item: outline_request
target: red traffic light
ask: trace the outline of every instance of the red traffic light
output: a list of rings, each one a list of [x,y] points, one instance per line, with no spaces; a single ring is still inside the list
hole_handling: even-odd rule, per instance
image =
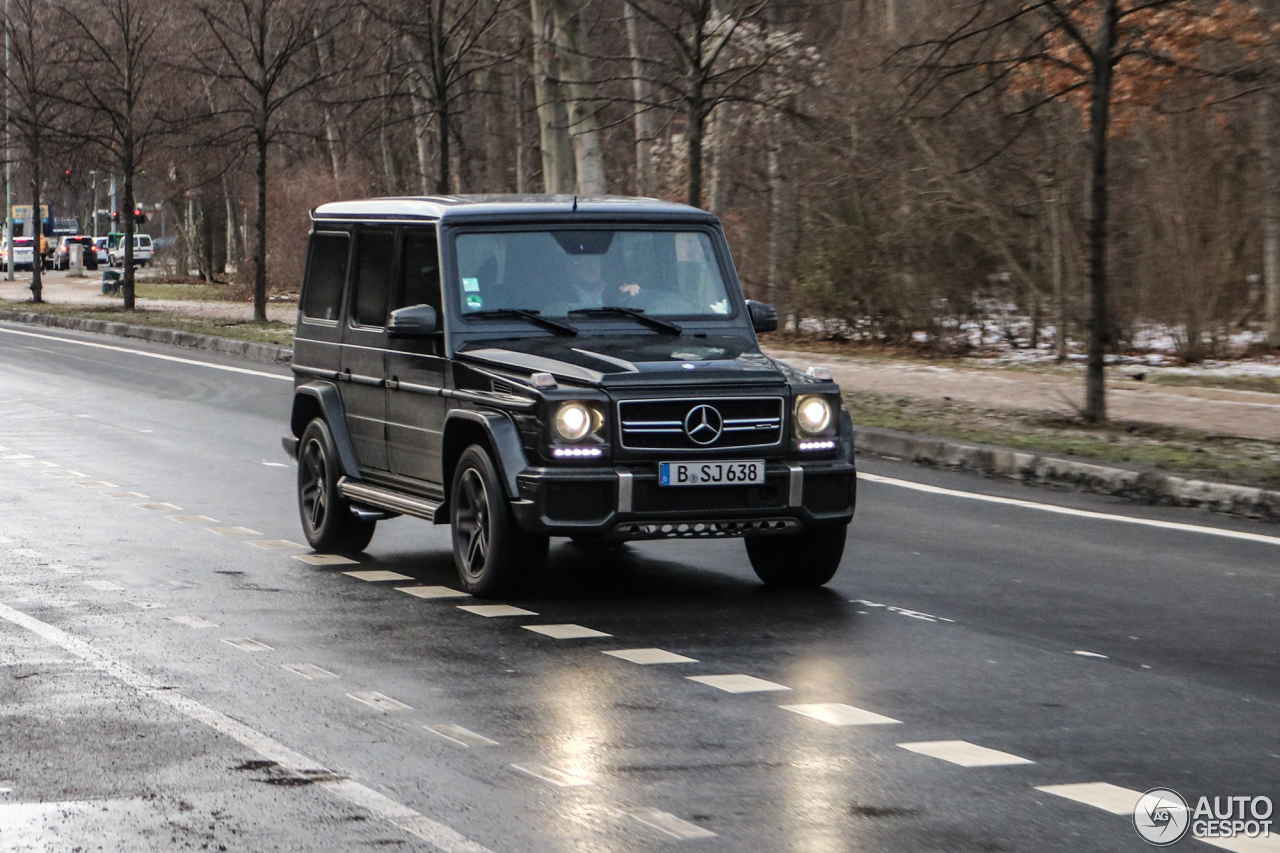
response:
[[[145,224],[147,220],[146,214],[139,208],[135,208],[133,214],[134,220],[136,224]]]

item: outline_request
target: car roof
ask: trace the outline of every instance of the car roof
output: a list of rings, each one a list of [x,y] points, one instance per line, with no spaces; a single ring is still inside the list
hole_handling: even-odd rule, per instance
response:
[[[455,195],[451,196],[395,197],[340,201],[323,204],[311,211],[312,221],[422,221],[491,219],[504,221],[535,220],[571,221],[576,218],[658,220],[682,219],[703,222],[715,222],[715,216],[688,205],[656,199],[612,196],[534,195]]]

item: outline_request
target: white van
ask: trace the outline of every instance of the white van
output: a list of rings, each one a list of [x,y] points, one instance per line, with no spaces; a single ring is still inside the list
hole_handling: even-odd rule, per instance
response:
[[[150,235],[135,233],[133,239],[133,257],[135,266],[145,267],[153,258],[153,243]],[[111,266],[122,266],[124,262],[125,250],[123,238],[124,234],[112,234],[109,239],[109,261]]]

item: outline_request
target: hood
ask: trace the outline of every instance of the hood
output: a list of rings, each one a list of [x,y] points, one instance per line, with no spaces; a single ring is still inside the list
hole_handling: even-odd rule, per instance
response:
[[[513,339],[507,338],[469,342],[456,353],[458,357],[525,373],[546,372],[566,381],[607,386],[650,383],[767,382],[775,384],[788,378],[778,364],[760,352],[754,340],[742,335],[704,336],[620,335],[598,336],[581,335],[576,337],[539,336]]]

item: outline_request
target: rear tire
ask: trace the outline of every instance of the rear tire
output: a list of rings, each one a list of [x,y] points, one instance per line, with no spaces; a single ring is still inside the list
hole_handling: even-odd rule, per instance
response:
[[[547,536],[527,533],[520,528],[508,501],[496,468],[488,452],[480,445],[472,445],[463,452],[455,470],[450,497],[450,514],[455,562],[460,581],[466,591],[478,597],[490,597],[528,592],[536,586],[546,562],[549,540]]]
[[[838,570],[844,550],[848,525],[840,525],[836,527],[811,529],[797,535],[782,535],[745,538],[745,543],[749,560],[758,577],[767,585],[788,588],[818,587],[828,583]]]
[[[350,503],[340,496],[337,485],[340,474],[337,448],[327,424],[317,417],[308,424],[299,443],[298,454],[298,498],[301,521],[307,540],[316,551],[343,554],[359,553],[365,549],[374,535],[377,522],[361,519],[351,511]]]

